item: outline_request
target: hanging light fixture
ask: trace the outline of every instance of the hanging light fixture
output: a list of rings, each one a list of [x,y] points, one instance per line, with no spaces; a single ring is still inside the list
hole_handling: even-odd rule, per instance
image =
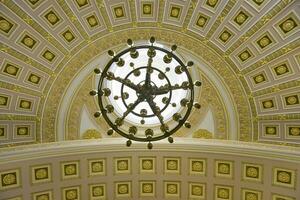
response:
[[[155,45],[155,38],[151,37],[148,44],[135,46],[131,39],[127,39],[128,48],[118,53],[109,49],[108,54],[111,58],[103,70],[97,68],[93,71],[100,76],[97,90],[90,91],[90,95],[98,97],[98,102],[100,110],[94,113],[94,117],[98,118],[102,116],[111,128],[107,131],[107,135],[111,135],[115,132],[128,139],[126,145],[131,147],[132,141],[147,142],[148,149],[152,149],[153,145],[152,142],[168,138],[169,143],[173,143],[172,135],[183,126],[186,128],[191,128],[191,124],[187,120],[193,108],[200,109],[200,104],[194,101],[194,87],[201,87],[201,81],[193,82],[189,70],[194,64],[191,60],[185,63],[175,54],[177,46],[172,44],[171,51]]]

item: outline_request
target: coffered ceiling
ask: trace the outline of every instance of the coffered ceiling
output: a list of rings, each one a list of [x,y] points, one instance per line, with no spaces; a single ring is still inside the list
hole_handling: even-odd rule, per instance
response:
[[[182,52],[187,52],[204,62],[196,65],[203,77],[208,79],[219,95],[220,106],[224,108],[223,118],[225,123],[220,130],[224,129],[224,139],[231,138],[227,135],[233,134],[232,138],[245,141],[274,142],[278,144],[298,145],[300,140],[300,78],[299,2],[294,0],[247,0],[241,1],[229,0],[144,0],[69,0],[46,0],[1,0],[0,27],[1,50],[0,63],[0,140],[2,146],[56,141],[60,139],[58,124],[69,120],[60,118],[60,109],[66,94],[71,90],[75,99],[81,87],[70,89],[70,85],[81,72],[88,67],[96,57],[103,54],[110,48],[123,48],[128,37],[138,40],[146,40],[153,34],[160,43],[170,44],[175,43],[181,47]],[[205,71],[205,68],[213,71],[221,84],[217,84]],[[230,118],[234,119],[236,129],[229,129],[225,126],[231,126]],[[228,93],[228,98],[221,94],[225,91]],[[94,66],[90,66],[89,72],[92,72]],[[229,106],[224,106],[229,98]],[[85,75],[86,80],[92,73]],[[215,117],[218,112],[213,112]],[[206,101],[212,102],[211,98]],[[219,85],[224,85],[224,89]]]

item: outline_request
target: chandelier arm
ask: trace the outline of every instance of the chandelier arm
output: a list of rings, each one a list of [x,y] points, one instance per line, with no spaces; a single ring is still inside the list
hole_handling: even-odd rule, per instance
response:
[[[160,95],[165,94],[171,91],[172,90],[183,89],[187,89],[187,87],[183,86],[168,86],[170,87],[159,89],[160,88],[154,89],[153,89],[151,94],[154,95]]]
[[[140,88],[140,87],[131,82],[127,82],[126,79],[125,79],[118,77],[113,77],[112,79],[117,81],[136,91],[138,93],[139,93],[141,89]],[[128,78],[127,80],[129,80]]]
[[[145,82],[145,84],[147,87],[151,87],[151,72],[150,72],[152,69],[152,65],[153,59],[150,57],[149,56],[147,67]]]
[[[123,114],[122,119],[121,117],[122,120],[125,119],[126,116],[131,112],[133,111],[131,110],[135,110],[134,109],[137,105],[143,101],[144,101],[145,98],[143,96],[139,96],[137,100],[130,106],[128,106],[128,108]]]
[[[153,100],[153,97],[152,96],[148,96],[150,97],[146,98],[146,100],[155,116],[157,116],[157,117],[162,125],[164,125],[163,118],[160,113],[161,112],[156,112],[155,108],[155,104]]]

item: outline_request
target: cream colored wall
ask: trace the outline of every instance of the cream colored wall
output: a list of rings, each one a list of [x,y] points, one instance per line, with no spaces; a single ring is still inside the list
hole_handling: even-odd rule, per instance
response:
[[[257,196],[257,200],[276,199],[275,195],[283,195],[285,200],[296,200],[300,195],[299,185],[300,155],[297,148],[286,148],[269,145],[254,145],[250,143],[221,141],[215,140],[210,141],[181,138],[176,138],[174,145],[163,142],[155,143],[153,150],[147,150],[144,143],[134,143],[131,148],[125,147],[125,141],[121,139],[109,139],[52,143],[54,144],[29,146],[25,148],[14,148],[0,153],[1,159],[0,164],[1,170],[2,184],[0,189],[1,199],[6,200],[12,197],[21,196],[25,199],[29,199],[38,194],[50,192],[52,199],[62,199],[65,190],[78,189],[78,199],[88,199],[91,194],[88,188],[101,183],[105,190],[104,195],[106,199],[119,199],[117,193],[118,183],[129,187],[128,194],[123,192],[123,199],[148,199],[142,194],[140,184],[148,182],[155,185],[155,191],[149,199],[167,199],[171,196],[175,199],[188,199],[190,195],[189,186],[195,189],[194,195],[195,199],[218,199],[214,197],[219,191],[219,196],[229,191],[230,199],[253,199],[253,195]],[[18,184],[12,184],[8,186],[3,186],[3,177],[17,169],[20,173],[16,178]],[[48,167],[49,181],[43,174],[32,171],[33,168],[39,169]],[[94,172],[90,166],[90,162],[103,162],[102,168],[94,167]],[[179,191],[172,194],[172,189],[167,192],[166,188],[175,184]],[[195,187],[203,187],[203,194],[198,191]],[[73,172],[72,167],[78,169]],[[40,177],[36,181],[34,176]],[[69,166],[64,169],[63,165]],[[198,197],[203,195],[203,198]]]

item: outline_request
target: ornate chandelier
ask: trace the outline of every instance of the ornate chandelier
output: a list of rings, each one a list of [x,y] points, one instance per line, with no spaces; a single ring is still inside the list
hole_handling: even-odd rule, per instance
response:
[[[132,39],[127,39],[128,48],[116,54],[113,50],[107,51],[111,59],[102,71],[98,67],[93,71],[100,76],[97,90],[90,91],[90,95],[97,96],[100,110],[94,113],[94,117],[99,118],[101,115],[110,127],[106,134],[111,135],[115,132],[128,139],[125,145],[129,146],[132,144],[132,140],[142,142],[148,142],[147,148],[152,150],[153,144],[150,142],[161,140],[167,137],[170,144],[175,140],[170,136],[182,127],[191,128],[191,124],[187,120],[193,108],[200,109],[200,104],[194,101],[194,86],[200,87],[202,82],[198,81],[193,82],[189,70],[193,66],[193,62],[189,61],[185,64],[175,53],[177,46],[172,44],[170,51],[155,44],[155,38],[151,37],[148,44],[134,46]]]

